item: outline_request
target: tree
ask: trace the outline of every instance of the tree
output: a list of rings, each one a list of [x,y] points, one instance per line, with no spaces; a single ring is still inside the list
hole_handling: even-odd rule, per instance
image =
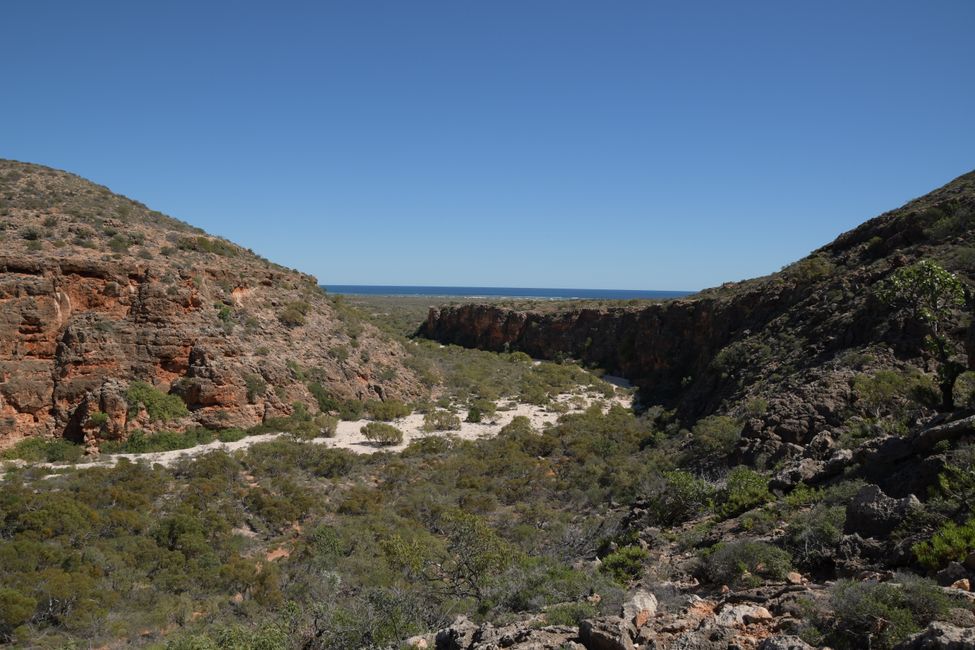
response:
[[[955,310],[966,303],[966,289],[956,276],[935,263],[927,260],[896,270],[882,283],[877,293],[881,300],[926,329],[925,345],[935,358],[938,364],[937,376],[942,399],[942,410],[949,411],[954,409],[954,386],[959,375],[965,370],[965,366],[954,358],[956,354],[956,344],[945,333],[955,314]]]

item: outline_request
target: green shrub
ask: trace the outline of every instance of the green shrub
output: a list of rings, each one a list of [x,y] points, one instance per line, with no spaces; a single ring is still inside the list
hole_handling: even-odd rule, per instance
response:
[[[514,416],[511,421],[500,429],[499,436],[512,436],[537,435],[537,431],[532,427],[530,419],[526,416]]]
[[[22,440],[10,448],[0,453],[0,458],[7,459],[19,459],[34,462],[76,462],[83,456],[84,450],[80,445],[76,444],[62,438],[44,438],[35,436]]]
[[[970,519],[961,525],[949,520],[937,530],[930,540],[915,544],[912,549],[921,564],[931,569],[937,569],[952,561],[963,562],[975,549],[975,519]]]
[[[189,250],[193,251],[211,253],[223,256],[236,256],[237,252],[236,248],[232,245],[224,241],[217,239],[213,239],[203,236],[197,236],[195,237],[185,237],[178,240],[177,245],[180,250]]]
[[[461,422],[459,417],[447,411],[438,410],[425,414],[422,429],[427,432],[461,430]]]
[[[13,637],[14,630],[28,621],[34,614],[37,604],[34,599],[14,589],[0,587],[0,642],[10,641]]]
[[[768,482],[765,476],[746,467],[740,466],[732,470],[728,475],[725,488],[720,492],[716,512],[722,518],[732,517],[752,509],[769,501],[771,497],[768,488]]]
[[[217,439],[221,442],[227,443],[234,442],[242,439],[248,435],[248,432],[240,429],[233,428],[221,430],[217,433]]]
[[[818,281],[832,276],[835,271],[835,266],[832,261],[824,256],[816,254],[798,261],[784,268],[783,273],[787,276],[801,283],[808,283]]]
[[[678,470],[665,472],[655,476],[643,491],[650,500],[650,509],[654,521],[660,525],[671,526],[690,520],[710,506],[715,492],[711,484],[687,472]]]
[[[185,403],[178,395],[168,394],[163,392],[144,382],[136,381],[129,385],[126,396],[129,407],[129,414],[131,418],[138,414],[140,404],[144,406],[151,420],[165,422],[188,415],[188,410]]]
[[[596,605],[588,602],[576,602],[556,605],[545,610],[545,620],[548,625],[578,626],[586,619],[594,618],[599,613]]]
[[[632,545],[623,547],[605,556],[602,560],[600,570],[610,575],[619,583],[625,585],[638,579],[643,571],[644,565],[650,556],[648,551],[638,546]]]
[[[791,567],[791,557],[787,552],[769,544],[757,541],[738,541],[718,544],[709,551],[705,563],[705,572],[709,580],[718,584],[737,585],[735,584],[752,585],[761,584],[761,578],[778,580],[784,578]]]
[[[280,322],[289,327],[296,327],[304,325],[306,322],[308,313],[310,312],[311,307],[307,302],[301,301],[295,301],[286,305],[282,311],[278,315]]]
[[[96,411],[89,414],[88,419],[90,423],[96,426],[102,426],[108,423],[109,418],[108,414],[103,412]]]
[[[892,648],[933,620],[945,614],[952,603],[934,582],[914,576],[899,574],[895,583],[861,582],[841,579],[831,590],[830,599],[836,621],[836,646],[852,648],[868,647],[883,650]]]
[[[125,236],[120,234],[114,234],[111,238],[108,243],[111,250],[116,253],[123,253],[127,252],[130,245],[129,239]]]
[[[735,449],[740,438],[742,427],[741,422],[729,416],[710,416],[697,421],[692,430],[692,452],[695,456],[706,457],[714,456],[723,457],[730,455]]]
[[[105,452],[112,453],[143,453],[167,451],[186,449],[212,442],[215,436],[212,431],[202,428],[192,428],[182,432],[163,431],[154,433],[147,433],[141,430],[135,430],[125,441],[105,441],[101,443],[100,449]]]
[[[246,395],[248,402],[252,404],[256,403],[257,399],[265,394],[267,388],[267,384],[261,375],[253,373],[245,375]]]
[[[845,507],[820,504],[810,510],[799,514],[788,524],[784,542],[797,563],[808,568],[816,568],[832,557],[843,535],[843,527],[846,516]]]
[[[413,411],[410,407],[399,400],[391,399],[386,401],[374,400],[370,400],[365,403],[365,409],[373,419],[386,422],[401,418],[409,415]]]
[[[391,425],[379,422],[371,422],[361,427],[360,431],[367,440],[381,446],[389,446],[401,444],[404,437],[402,431]]]

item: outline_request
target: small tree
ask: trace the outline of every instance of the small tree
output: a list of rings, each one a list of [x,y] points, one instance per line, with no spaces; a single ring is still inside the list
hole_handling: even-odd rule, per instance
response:
[[[897,270],[879,287],[878,296],[883,301],[927,329],[925,345],[935,358],[938,364],[937,376],[942,400],[942,410],[949,411],[954,409],[954,386],[958,377],[965,370],[965,366],[954,358],[956,354],[956,344],[946,335],[945,330],[953,318],[955,310],[965,304],[966,294],[964,286],[956,276],[935,263],[927,260]]]

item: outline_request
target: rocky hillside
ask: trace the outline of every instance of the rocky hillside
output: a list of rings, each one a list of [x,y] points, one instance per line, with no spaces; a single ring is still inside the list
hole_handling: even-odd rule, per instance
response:
[[[975,171],[901,207],[870,220],[803,259],[770,276],[709,289],[684,300],[615,308],[571,307],[557,311],[514,310],[485,305],[465,305],[432,310],[419,333],[442,342],[493,350],[520,350],[537,357],[552,358],[567,355],[628,378],[640,387],[643,404],[674,407],[686,425],[708,414],[729,412],[746,420],[744,460],[775,459],[788,451],[787,445],[805,445],[820,431],[838,427],[864,406],[850,386],[856,376],[882,368],[933,370],[923,352],[923,334],[878,300],[874,289],[891,271],[922,259],[935,260],[971,286],[975,276]],[[950,337],[960,344],[972,339],[966,329],[970,319],[962,315]]]
[[[64,436],[78,441],[125,437],[133,429],[248,426],[291,413],[296,402],[318,408],[307,386],[317,384],[336,400],[417,396],[421,390],[413,374],[402,365],[404,349],[321,292],[314,277],[278,266],[226,240],[212,236],[72,174],[18,161],[0,162],[0,449],[28,435]]]

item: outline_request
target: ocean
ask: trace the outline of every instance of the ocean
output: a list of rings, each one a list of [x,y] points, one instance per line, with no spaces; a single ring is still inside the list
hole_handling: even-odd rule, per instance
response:
[[[649,299],[659,300],[683,297],[694,293],[689,291],[593,289],[553,288],[479,287],[443,286],[348,285],[321,285],[326,291],[334,294],[384,296],[451,297],[476,298],[525,298],[558,300],[581,299],[614,300]]]

